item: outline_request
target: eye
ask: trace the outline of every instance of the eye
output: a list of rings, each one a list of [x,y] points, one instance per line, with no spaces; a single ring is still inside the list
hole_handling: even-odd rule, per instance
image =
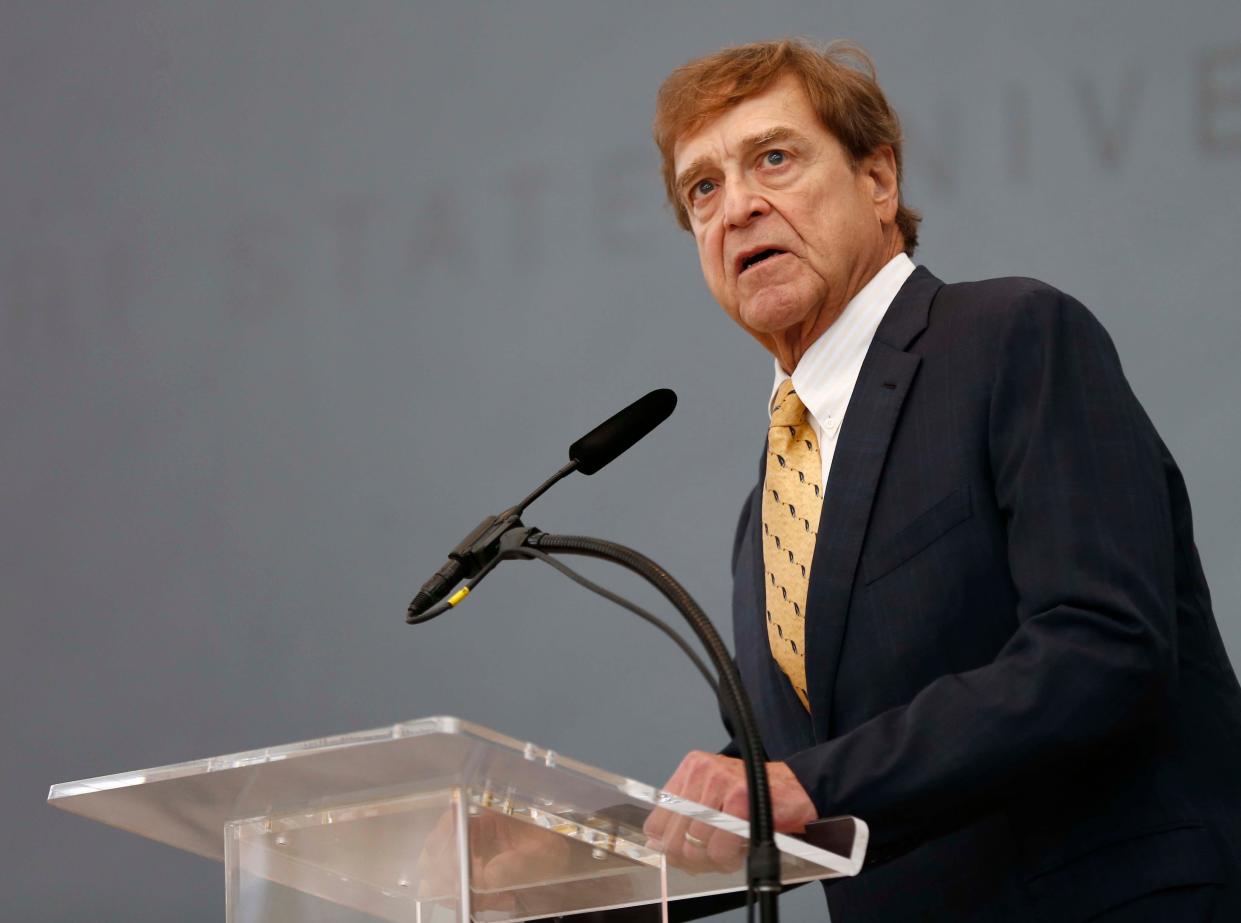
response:
[[[710,194],[715,189],[715,182],[703,179],[696,183],[692,188],[691,193],[691,197],[697,199]]]
[[[787,158],[786,152],[779,150],[773,150],[766,152],[763,156],[763,161],[766,166],[781,166],[786,162]]]

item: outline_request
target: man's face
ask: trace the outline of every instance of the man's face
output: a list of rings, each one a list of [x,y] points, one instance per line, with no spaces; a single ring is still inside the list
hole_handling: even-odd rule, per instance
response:
[[[796,77],[784,77],[761,94],[746,99],[694,133],[678,140],[674,150],[677,190],[686,205],[708,288],[728,314],[791,369],[804,351],[833,322],[847,303],[900,247],[894,227],[897,199],[894,163],[889,149],[881,149],[855,167],[839,142],[824,128]]]

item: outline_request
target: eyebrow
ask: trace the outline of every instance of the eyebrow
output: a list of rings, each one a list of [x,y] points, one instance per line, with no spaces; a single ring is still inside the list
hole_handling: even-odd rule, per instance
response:
[[[785,126],[776,126],[762,132],[749,136],[742,140],[740,147],[743,153],[776,142],[790,140],[804,141],[803,136],[793,128]],[[683,194],[686,187],[700,173],[713,162],[711,158],[705,157],[694,161],[676,177],[675,184],[678,193]]]

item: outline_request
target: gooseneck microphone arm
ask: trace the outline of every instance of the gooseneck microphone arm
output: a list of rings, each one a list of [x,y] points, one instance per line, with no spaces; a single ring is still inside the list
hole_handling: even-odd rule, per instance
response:
[[[523,543],[547,552],[600,558],[618,564],[643,578],[661,593],[684,617],[706,650],[719,678],[719,690],[724,706],[738,731],[738,743],[745,767],[750,818],[750,849],[747,861],[747,882],[758,902],[761,921],[777,921],[776,899],[780,891],[780,856],[774,841],[774,825],[765,755],[750,701],[734,663],[712,622],[690,594],[664,569],[646,556],[623,545],[584,536],[559,536],[531,530]]]
[[[575,459],[571,459],[568,463],[511,509],[510,512],[514,512],[519,516],[524,512],[525,508],[531,504],[555,484],[579,468],[579,462]]]

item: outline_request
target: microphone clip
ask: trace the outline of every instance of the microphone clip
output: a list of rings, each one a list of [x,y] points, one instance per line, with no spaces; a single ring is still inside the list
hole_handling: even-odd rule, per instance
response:
[[[409,607],[406,621],[411,624],[427,620],[454,606],[459,600],[456,595],[443,602],[453,587],[463,580],[469,581],[490,569],[500,554],[518,547],[539,530],[523,526],[520,516],[522,507],[518,506],[484,519],[449,552],[448,560],[422,588]],[[468,591],[468,587],[459,592],[462,599]]]
[[[455,548],[449,553],[449,558],[460,563],[461,568],[457,575],[458,579],[471,579],[476,576],[502,553],[522,546],[531,536],[540,532],[537,528],[525,526],[521,521],[519,508],[514,507],[495,516],[487,517]]]
[[[448,554],[450,561],[456,561],[459,565],[456,575],[458,580],[472,578],[498,553],[500,538],[511,529],[522,527],[520,516],[513,508],[499,514],[487,517],[454,548]]]

